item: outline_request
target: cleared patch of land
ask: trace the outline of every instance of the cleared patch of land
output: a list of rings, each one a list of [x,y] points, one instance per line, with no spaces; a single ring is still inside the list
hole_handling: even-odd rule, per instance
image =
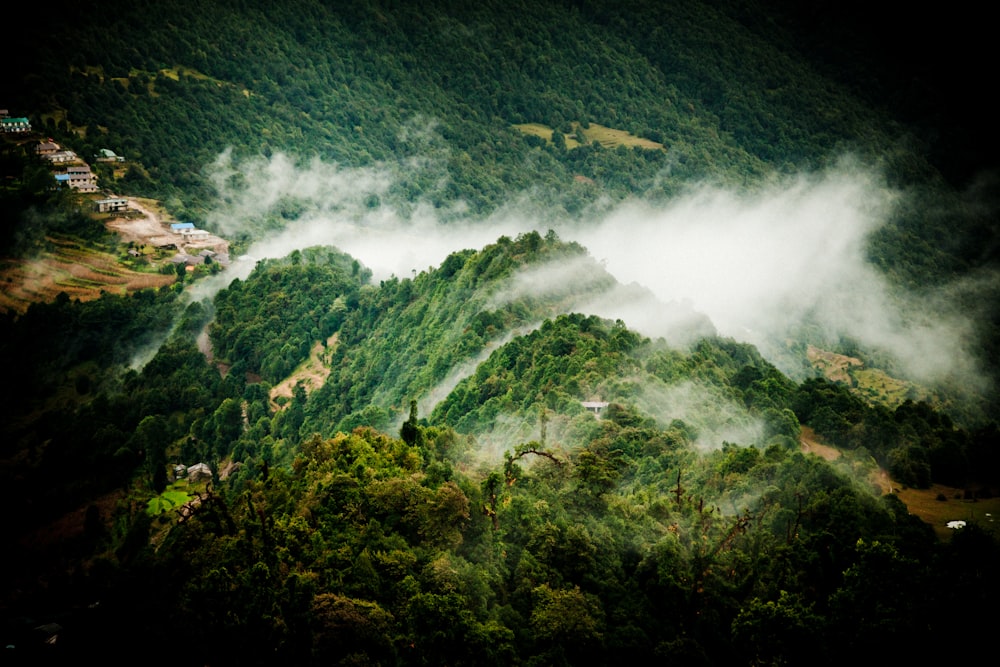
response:
[[[337,343],[337,335],[335,334],[327,340],[325,346],[322,342],[318,342],[311,348],[310,357],[296,368],[291,375],[272,388],[270,392],[270,399],[273,409],[281,409],[293,395],[294,388],[301,382],[308,393],[322,386],[330,372],[327,361],[330,353]]]
[[[225,239],[203,232],[196,238],[187,238],[172,231],[165,221],[165,213],[155,200],[131,198],[128,202],[128,210],[115,215],[91,214],[95,221],[118,235],[121,243],[128,245],[128,254],[123,247],[121,256],[100,250],[69,236],[47,236],[47,249],[34,258],[0,258],[0,312],[24,312],[32,302],[53,302],[60,293],[81,301],[96,299],[103,294],[122,294],[141,289],[162,287],[176,282],[176,273],[172,264],[168,264],[180,251],[200,260],[199,253],[207,250],[212,252],[221,267],[228,265],[229,243]]]
[[[33,259],[4,259],[0,265],[0,310],[7,312],[24,312],[32,302],[53,302],[60,293],[81,301],[96,299],[106,293],[122,294],[146,288],[155,288],[171,284],[176,280],[176,275],[135,271],[123,266],[115,255],[94,249],[68,238],[49,237],[50,249]]]
[[[586,128],[582,128],[581,123],[573,122],[572,126],[573,132],[565,134],[566,146],[570,150],[583,144],[574,135],[581,132],[589,143],[597,143],[606,148],[612,148],[622,146],[647,149],[664,150],[664,145],[654,141],[635,136],[628,132],[592,123]],[[539,123],[514,124],[515,128],[524,134],[536,136],[541,138],[548,142],[552,142],[553,128]]]
[[[864,369],[855,370],[853,374],[856,383],[855,392],[871,403],[878,403],[894,409],[908,399],[921,400],[931,400],[927,392],[913,383],[893,377],[878,369]]]
[[[834,447],[822,443],[811,428],[804,426],[801,429],[800,441],[803,451],[807,453],[813,453],[828,461],[832,461],[840,457],[840,452]]]
[[[928,489],[911,489],[892,479],[884,469],[878,468],[873,479],[873,488],[881,489],[882,494],[895,493],[906,506],[908,511],[932,527],[939,539],[944,540],[950,539],[956,529],[949,528],[947,524],[952,521],[963,521],[976,524],[995,535],[1000,534],[1000,526],[994,522],[1000,515],[1000,498],[967,499],[964,489],[935,484]],[[842,455],[838,449],[824,443],[810,427],[802,427],[800,439],[802,450],[807,453],[813,453],[829,461],[837,460]]]
[[[851,389],[854,394],[873,405],[878,404],[894,409],[908,399],[927,401],[934,405],[934,399],[926,389],[912,382],[893,377],[879,369],[866,367],[861,359],[821,349],[810,344],[806,353],[808,361],[830,381],[842,383]]]
[[[963,521],[976,524],[996,536],[1000,533],[1000,527],[995,521],[1000,515],[1000,498],[972,499],[965,498],[963,490],[936,484],[927,489],[911,489],[895,487],[894,490],[910,512],[929,524],[941,540],[949,539],[956,529],[948,528],[947,524],[951,521]]]
[[[862,367],[864,363],[860,359],[828,351],[809,345],[806,352],[807,358],[812,365],[823,373],[826,378],[833,382],[841,382],[851,385],[850,369],[856,367]]]
[[[165,512],[173,510],[180,507],[191,500],[192,496],[184,489],[175,488],[176,486],[166,489],[164,492],[148,501],[146,511],[151,516],[157,516]]]

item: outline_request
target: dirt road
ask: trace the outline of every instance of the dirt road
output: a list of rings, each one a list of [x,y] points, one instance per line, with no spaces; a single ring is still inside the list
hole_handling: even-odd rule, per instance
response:
[[[158,247],[174,246],[181,252],[195,254],[205,249],[224,255],[228,261],[229,244],[225,239],[212,235],[202,236],[196,239],[187,237],[174,233],[153,204],[134,198],[128,198],[129,217],[111,220],[107,223],[107,227],[119,234],[123,241],[143,245],[149,244]]]
[[[167,245],[175,243],[174,235],[164,226],[160,217],[156,212],[134,199],[128,199],[128,209],[135,212],[126,217],[114,219],[107,222],[107,227],[118,234],[124,242],[130,242],[142,245],[149,244],[159,246]]]

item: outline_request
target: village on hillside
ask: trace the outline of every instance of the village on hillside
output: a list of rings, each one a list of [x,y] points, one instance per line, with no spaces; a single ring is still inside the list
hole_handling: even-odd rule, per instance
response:
[[[150,202],[118,195],[101,186],[98,175],[87,160],[53,140],[33,130],[29,118],[10,115],[7,109],[0,109],[0,134],[7,143],[14,145],[47,164],[53,176],[53,189],[69,189],[80,196],[80,205],[117,234],[129,247],[128,254],[134,258],[154,256],[174,265],[184,265],[189,273],[202,265],[216,264],[223,269],[230,264],[228,241],[196,227],[193,223],[166,220]],[[94,163],[104,163],[123,171],[128,160],[108,148],[103,148],[90,158]]]

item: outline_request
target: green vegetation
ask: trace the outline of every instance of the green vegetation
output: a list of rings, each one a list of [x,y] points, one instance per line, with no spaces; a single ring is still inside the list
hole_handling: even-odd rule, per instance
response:
[[[51,177],[26,146],[6,137],[0,155],[0,235],[7,297],[23,259],[61,257],[94,270],[59,281],[87,291],[29,300],[0,314],[0,357],[8,374],[0,401],[0,501],[8,518],[0,634],[24,664],[119,659],[121,643],[155,648],[126,660],[170,665],[601,665],[670,663],[708,665],[842,664],[867,654],[917,664],[954,658],[953,637],[973,656],[991,648],[991,610],[1000,598],[1000,536],[985,510],[943,537],[880,486],[885,471],[897,489],[957,488],[969,500],[1000,495],[1000,439],[993,393],[979,414],[899,380],[890,363],[850,341],[791,341],[795,351],[823,343],[827,373],[788,377],[753,346],[717,335],[708,321],[692,321],[689,344],[678,346],[573,308],[622,286],[580,245],[534,231],[458,251],[420,273],[374,281],[370,270],[340,249],[315,245],[260,263],[204,301],[167,273],[164,286],[93,293],[125,272],[115,261],[124,249],[67,194],[50,191]],[[160,2],[145,6],[113,0],[97,9],[73,2],[46,6],[46,40],[21,30],[2,42],[30,66],[17,71],[4,104],[84,156],[108,145],[130,161],[122,174],[105,173],[119,193],[157,197],[176,218],[207,223],[218,210],[231,211],[239,248],[303,215],[295,200],[268,201],[262,212],[225,208],[211,164],[224,152],[237,162],[263,157],[385,170],[392,178],[365,206],[416,220],[428,210],[486,220],[520,194],[580,217],[626,199],[665,200],[703,179],[753,189],[779,174],[820,168],[849,150],[915,196],[869,240],[868,256],[896,288],[928,288],[995,269],[991,208],[959,189],[975,163],[913,149],[926,126],[900,124],[894,102],[874,103],[872,81],[899,93],[880,61],[848,61],[795,31],[799,10],[775,2],[773,15],[744,2],[426,2]],[[995,289],[960,297],[958,306],[981,313],[982,356],[996,364]],[[324,344],[322,386],[294,385],[290,397],[272,403],[272,392]],[[515,287],[566,261],[581,267],[574,282],[529,292]],[[213,471],[206,485],[169,484],[168,471],[200,461]],[[832,461],[802,451],[803,426],[840,453]],[[63,628],[54,643],[36,633],[51,621]]]
[[[20,474],[51,475],[65,465],[66,477],[46,479],[50,517],[96,492],[127,486],[148,500],[117,510],[116,522],[79,546],[92,571],[62,593],[70,597],[92,587],[104,592],[100,620],[154,643],[183,635],[190,651],[171,661],[230,664],[351,660],[391,663],[600,664],[697,656],[708,664],[747,664],[819,651],[812,662],[836,664],[891,637],[901,657],[926,657],[923,632],[946,633],[978,622],[936,610],[1000,592],[1000,581],[974,564],[1000,554],[1000,543],[985,517],[941,541],[893,495],[878,497],[873,484],[880,464],[900,483],[996,488],[997,427],[969,433],[926,403],[905,402],[893,411],[858,399],[846,386],[819,379],[793,383],[750,346],[710,336],[683,351],[633,333],[621,322],[558,312],[560,298],[495,301],[516,272],[551,260],[584,257],[580,248],[549,235],[530,234],[450,256],[441,266],[410,279],[367,285],[365,269],[338,251],[317,247],[264,263],[214,298],[213,341],[231,366],[223,379],[193,344],[209,316],[208,304],[188,305],[180,324],[141,372],[109,373],[80,386],[79,408],[23,422],[6,441],[47,442],[43,459]],[[300,385],[284,408],[272,409],[265,373],[277,373],[268,353],[288,341],[288,371],[331,331],[339,337],[325,385],[308,395]],[[191,498],[190,490],[166,488],[167,467],[206,460],[217,475],[183,522],[173,520],[172,511]],[[448,370],[489,352],[425,417],[414,400],[439,386]],[[800,423],[843,448],[833,463],[799,451]],[[10,489],[6,504],[15,509],[34,496],[31,483]],[[35,305],[8,327],[15,333],[53,306]],[[107,471],[81,487],[71,473],[85,467]],[[581,403],[596,397],[609,403],[598,420]],[[91,303],[63,303],[75,312],[113,303],[110,297]],[[89,452],[89,459],[50,459],[55,452]],[[46,613],[45,603],[18,598],[12,603]],[[579,290],[605,289],[610,278],[598,276]],[[13,572],[33,572],[28,548]],[[68,644],[82,653],[96,647],[80,639]],[[152,615],[167,615],[170,624],[144,622]],[[67,625],[95,622],[72,616]]]
[[[166,490],[159,495],[149,500],[146,511],[150,516],[158,516],[166,512],[171,512],[179,508],[192,499],[192,496],[185,490],[174,489],[172,488]]]
[[[888,116],[850,95],[846,87],[818,75],[783,31],[747,25],[743,10],[711,3],[588,2],[573,8],[553,3],[488,2],[460,8],[436,1],[411,7],[301,0],[280,5],[215,3],[194,13],[171,1],[140,9],[129,3],[110,3],[100,20],[71,3],[48,28],[51,39],[15,41],[9,45],[35,66],[9,103],[34,111],[46,130],[80,143],[84,155],[111,144],[133,164],[121,187],[174,202],[178,218],[198,220],[213,196],[200,170],[228,146],[242,156],[283,152],[307,160],[316,155],[341,164],[368,165],[432,153],[438,162],[428,173],[411,173],[394,187],[393,199],[403,202],[425,197],[438,204],[461,199],[483,212],[502,204],[512,190],[539,189],[558,202],[576,172],[597,182],[603,194],[619,199],[636,190],[669,195],[693,177],[720,177],[743,183],[777,169],[812,167],[842,148],[891,162],[901,175],[928,171],[914,156],[896,154],[903,130]],[[601,126],[665,146],[667,154],[604,150],[600,139],[570,153],[528,141],[514,126],[541,123],[570,139],[581,127],[589,137]],[[70,43],[74,57],[68,61],[59,54]]]
[[[324,341],[340,328],[348,310],[348,301],[357,299],[358,290],[371,274],[351,258],[331,249],[313,248],[295,252],[286,260],[261,262],[246,284],[236,280],[215,298],[215,315],[211,326],[215,355],[221,359],[239,363],[239,370],[259,375],[271,384],[276,384],[291,373],[298,364],[309,357],[310,349],[316,341]],[[301,285],[309,285],[308,291],[302,291]]]

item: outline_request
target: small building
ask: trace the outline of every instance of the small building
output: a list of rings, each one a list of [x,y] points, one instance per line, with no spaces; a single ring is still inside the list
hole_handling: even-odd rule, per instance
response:
[[[54,164],[58,164],[76,161],[78,158],[74,151],[57,151],[44,156],[48,161]]]
[[[96,162],[124,162],[126,158],[119,156],[109,149],[104,149],[100,149],[95,157]]]
[[[609,402],[597,401],[585,401],[581,403],[585,409],[590,412],[599,417],[608,406]]]
[[[17,117],[15,118],[5,117],[0,120],[0,131],[7,133],[15,133],[28,132],[32,129],[29,120],[25,117]]]
[[[34,145],[34,152],[40,156],[46,156],[51,155],[61,150],[61,147],[57,143],[50,141],[41,141]]]
[[[187,470],[187,478],[190,483],[196,483],[205,480],[210,480],[214,477],[210,467],[206,463],[201,462],[188,467]]]
[[[56,183],[58,187],[70,187],[70,178],[68,174],[58,173],[54,175]]]
[[[75,165],[66,167],[65,175],[68,177],[68,184],[73,189],[85,192],[92,192],[97,190],[96,177],[90,169],[89,165]]]
[[[197,229],[193,223],[171,223],[171,229],[175,234],[179,234],[186,238],[189,241],[206,239],[210,236],[209,232]]]
[[[193,264],[203,263],[203,260],[195,256],[180,252],[169,259],[171,263],[176,264],[195,265]]]
[[[101,199],[94,202],[95,211],[100,213],[115,212],[119,212],[127,210],[128,206],[128,200],[124,198],[110,198],[108,199]]]

